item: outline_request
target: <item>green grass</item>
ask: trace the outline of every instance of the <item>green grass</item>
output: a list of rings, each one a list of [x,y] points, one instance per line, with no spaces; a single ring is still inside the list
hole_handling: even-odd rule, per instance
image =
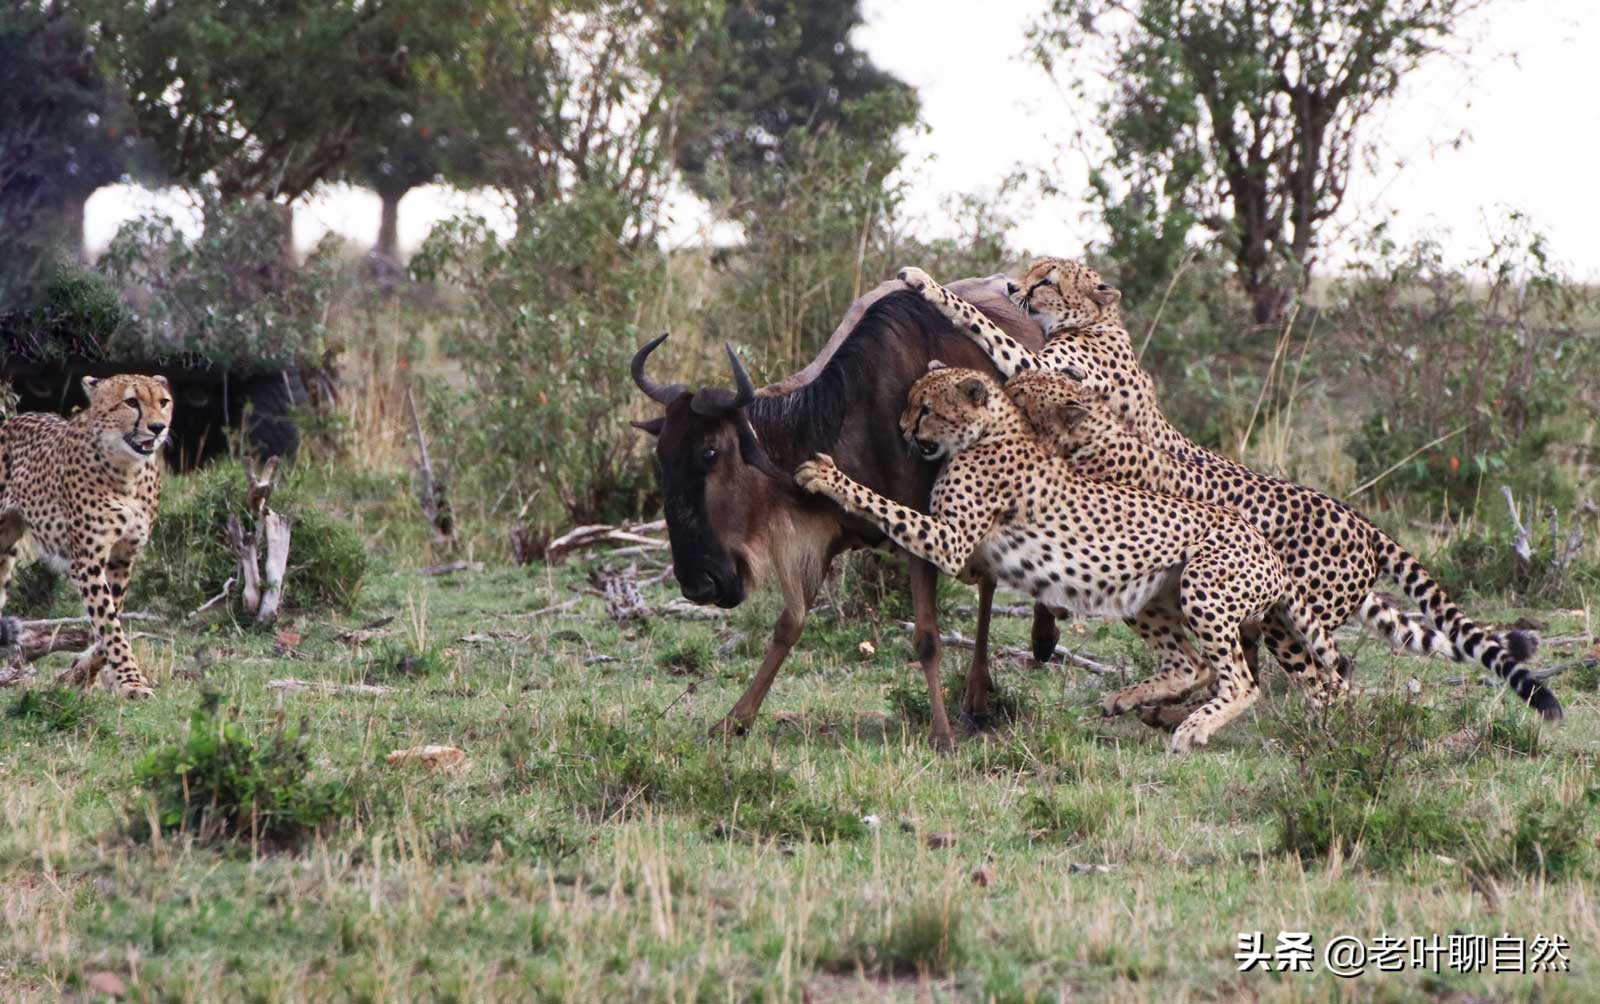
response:
[[[1600,695],[1552,682],[1568,708],[1563,726],[1541,728],[1464,666],[1396,657],[1351,638],[1361,692],[1350,709],[1309,713],[1270,669],[1268,696],[1203,750],[1180,760],[1133,717],[1102,722],[1095,703],[1114,679],[998,661],[1011,720],[944,757],[926,747],[926,702],[906,638],[884,626],[874,653],[858,648],[874,629],[864,618],[817,613],[748,737],[705,739],[752,673],[776,606],[763,596],[717,621],[608,622],[598,597],[538,619],[518,615],[580,595],[582,563],[425,578],[380,549],[353,608],[295,612],[280,627],[304,636],[291,650],[227,618],[141,622],[137,652],[159,682],[156,698],[139,704],[42,688],[5,697],[0,732],[0,997],[48,1000],[80,993],[96,971],[118,973],[133,999],[166,1000],[1141,1000],[1589,1000],[1597,953],[1594,912]],[[1237,931],[1362,935],[1560,933],[1571,939],[1574,973],[1533,976],[1387,974],[1381,979],[1236,972]],[[185,815],[180,774],[208,764],[233,771],[187,804],[257,806],[263,791],[291,806],[292,840],[252,838],[248,813]],[[449,775],[384,764],[387,752],[427,742],[465,749],[472,767]],[[1136,674],[1125,629],[1065,625],[1064,642]],[[268,687],[282,677],[391,687],[377,696],[330,696]],[[1542,611],[1550,637],[1581,630],[1581,614]],[[1000,619],[996,643],[1026,647],[1027,621]],[[1502,621],[1532,612],[1474,605],[1475,614]],[[341,631],[394,617],[354,644]],[[968,590],[950,585],[945,606],[972,603]],[[946,676],[963,671],[967,654],[950,651]],[[208,691],[217,711],[191,722]]]

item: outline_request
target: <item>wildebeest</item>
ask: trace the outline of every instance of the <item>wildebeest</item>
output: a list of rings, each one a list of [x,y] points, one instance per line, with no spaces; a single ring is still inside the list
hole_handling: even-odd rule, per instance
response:
[[[758,391],[731,346],[727,348],[736,388],[706,387],[694,392],[654,381],[646,371],[647,358],[668,337],[664,334],[643,346],[632,360],[632,377],[641,390],[666,409],[662,417],[634,424],[654,436],[674,571],[684,597],[696,602],[735,607],[758,580],[774,579],[784,598],[784,608],[754,680],[717,728],[738,733],[749,727],[801,628],[834,556],[847,548],[878,545],[886,538],[877,528],[847,515],[832,503],[800,492],[791,480],[793,468],[819,451],[829,453],[850,475],[889,498],[926,511],[937,467],[918,458],[901,439],[896,422],[910,385],[927,370],[929,361],[993,371],[984,353],[919,296],[894,283],[875,290],[856,324],[841,327],[815,362],[794,377]],[[932,707],[931,741],[946,749],[954,743],[942,698],[939,668],[941,646],[936,617],[937,570],[923,561],[909,560],[915,623],[913,645],[924,671]],[[1025,345],[1040,345],[1038,327],[1006,299],[1004,279],[962,281],[951,287]],[[986,659],[988,616],[994,585],[980,584],[980,618],[963,710],[976,715],[985,711],[991,686]],[[1035,611],[1034,654],[1053,650],[1057,630],[1047,612]]]

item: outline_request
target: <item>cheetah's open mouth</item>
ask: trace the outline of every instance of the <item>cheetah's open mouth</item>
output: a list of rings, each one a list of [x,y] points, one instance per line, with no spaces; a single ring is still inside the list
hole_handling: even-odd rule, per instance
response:
[[[160,436],[153,436],[142,442],[134,433],[124,437],[125,443],[136,453],[143,456],[148,456],[153,454],[159,444]]]
[[[943,453],[943,444],[918,438],[913,441],[914,447],[922,458],[926,460],[936,459]]]

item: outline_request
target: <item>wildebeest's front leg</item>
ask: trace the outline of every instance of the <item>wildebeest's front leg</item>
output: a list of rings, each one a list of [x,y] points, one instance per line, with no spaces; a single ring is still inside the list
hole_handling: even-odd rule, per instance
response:
[[[954,749],[955,741],[946,711],[940,669],[942,649],[937,619],[937,592],[938,568],[925,561],[913,556],[910,561],[910,584],[915,620],[913,646],[923,671],[930,701],[930,743],[936,750],[949,751]]]
[[[986,577],[979,581],[978,619],[975,632],[973,657],[968,671],[962,700],[961,711],[964,726],[971,729],[983,728],[986,724],[993,684],[988,661],[989,633],[996,582]]]
[[[754,723],[760,708],[781,666],[800,635],[816,590],[812,584],[784,582],[784,605],[766,649],[762,662],[746,690],[725,717],[712,728],[712,734],[741,735]]]

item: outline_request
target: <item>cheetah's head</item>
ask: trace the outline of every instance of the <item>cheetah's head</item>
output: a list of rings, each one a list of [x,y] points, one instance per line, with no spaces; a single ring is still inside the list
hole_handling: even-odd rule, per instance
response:
[[[1106,392],[1093,388],[1066,374],[1048,371],[1028,370],[1016,374],[1005,386],[1005,394],[1024,416],[1038,438],[1053,445],[1057,452],[1069,458],[1079,449],[1092,443],[1101,442],[1128,431],[1126,422],[1118,417]]]
[[[930,363],[930,371],[913,384],[899,422],[903,437],[924,460],[934,460],[949,456],[973,445],[981,439],[1002,407],[1003,396],[1000,387],[990,376],[974,370],[953,368],[936,361]]]
[[[162,376],[123,374],[103,378],[83,377],[83,386],[89,401],[89,420],[102,450],[110,457],[122,463],[146,462],[161,448],[169,435],[173,408],[172,394],[167,379]]]
[[[1034,260],[1011,292],[1013,302],[1028,312],[1047,337],[1059,331],[1075,329],[1102,322],[1121,323],[1118,309],[1121,293],[1104,282],[1098,272],[1081,263],[1062,258],[1046,257]]]

